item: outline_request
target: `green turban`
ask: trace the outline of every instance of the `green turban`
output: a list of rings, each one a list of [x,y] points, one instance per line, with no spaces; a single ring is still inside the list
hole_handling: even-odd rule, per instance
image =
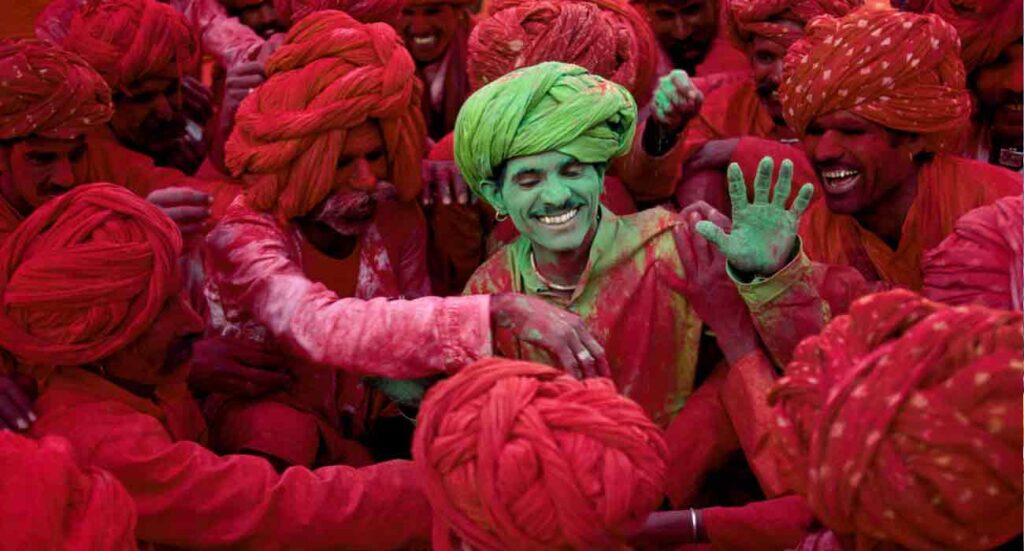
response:
[[[495,170],[509,159],[555,151],[571,156],[583,163],[602,163],[629,151],[634,136],[637,114],[636,102],[625,88],[575,65],[557,62],[547,62],[514,71],[483,87],[469,97],[460,110],[455,126],[454,151],[457,164],[469,187],[479,195],[481,181],[495,179]]]

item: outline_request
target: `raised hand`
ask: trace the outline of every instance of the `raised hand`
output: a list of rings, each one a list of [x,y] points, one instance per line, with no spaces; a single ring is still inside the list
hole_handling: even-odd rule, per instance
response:
[[[654,120],[663,125],[673,133],[680,133],[685,126],[700,110],[704,97],[703,93],[694,84],[685,71],[676,69],[661,79],[653,99],[652,108],[652,116]]]
[[[212,198],[209,194],[187,187],[170,187],[154,191],[147,196],[146,200],[159,208],[177,224],[183,236],[187,236],[204,232],[211,213]]]
[[[454,202],[460,205],[466,205],[475,199],[454,161],[423,160],[421,164],[421,173],[423,185],[421,196],[421,202],[423,206],[428,207],[434,204],[448,205]]]
[[[782,162],[777,182],[770,200],[771,180],[774,164],[769,156],[760,161],[754,183],[754,201],[749,203],[743,173],[735,162],[730,165],[727,172],[733,214],[731,232],[726,234],[723,228],[711,221],[701,221],[696,224],[696,230],[721,250],[731,267],[742,274],[767,277],[777,272],[787,264],[793,255],[800,217],[809,205],[813,192],[813,186],[809,183],[803,185],[789,210],[785,207],[790,195],[793,169],[792,162],[787,159]]]
[[[511,331],[516,338],[542,348],[552,354],[566,372],[579,378],[600,376],[609,377],[610,371],[604,351],[580,318],[571,312],[552,305],[539,298],[513,293],[504,293],[491,296],[491,318],[493,326]]]

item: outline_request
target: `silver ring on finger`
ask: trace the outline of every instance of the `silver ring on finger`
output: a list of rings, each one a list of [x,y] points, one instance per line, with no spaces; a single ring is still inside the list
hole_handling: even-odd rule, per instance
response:
[[[590,354],[588,350],[584,349],[576,353],[575,357],[581,362],[585,362],[593,359],[592,355]]]

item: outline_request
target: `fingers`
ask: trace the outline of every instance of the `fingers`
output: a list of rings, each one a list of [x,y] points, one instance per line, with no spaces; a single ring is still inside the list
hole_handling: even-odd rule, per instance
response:
[[[727,170],[727,177],[729,193],[734,214],[743,210],[749,206],[746,187],[743,174],[741,169],[737,163],[730,163]]]
[[[772,198],[772,204],[781,209],[785,209],[791,190],[791,185],[793,170],[793,165],[790,159],[784,159],[781,164],[778,179],[776,183]]]
[[[695,226],[696,231],[707,240],[724,252],[726,251],[728,237],[720,227],[709,221],[700,221]]]
[[[582,343],[579,335],[575,331],[571,331],[566,338],[565,342],[572,352],[583,378],[591,378],[596,376],[596,362],[593,356]]]
[[[452,188],[450,180],[447,178],[448,174],[443,169],[436,172],[437,180],[437,184],[436,188],[439,193],[439,200],[444,205],[450,205],[452,201]]]
[[[459,205],[468,205],[473,194],[466,183],[457,167],[455,167],[451,173],[451,179]]]
[[[423,206],[428,207],[433,204],[433,172],[431,162],[426,160],[421,163],[421,178],[422,182],[421,195],[421,202]]]
[[[190,205],[199,206],[206,206],[212,204],[213,200],[209,194],[187,187],[169,187],[149,193],[146,200],[158,206],[186,206]]]
[[[757,172],[754,182],[754,204],[767,204],[771,185],[771,179],[774,167],[774,162],[772,158],[767,156],[762,158],[758,165]]]
[[[20,431],[28,430],[29,424],[25,416],[6,394],[0,394],[0,418],[7,426],[15,428]]]
[[[225,80],[225,87],[228,89],[239,89],[246,90],[259,86],[266,78],[262,64],[258,62],[247,62],[235,66],[230,70]]]
[[[806,210],[810,203],[813,196],[814,189],[812,184],[806,183],[800,189],[797,196],[792,205],[791,211],[796,218],[799,218]]]
[[[562,344],[553,346],[550,352],[554,353],[560,365],[565,372],[578,379],[584,378],[582,372],[577,364],[576,353],[568,344]]]
[[[186,225],[204,221],[210,216],[211,212],[208,206],[177,206],[175,207],[162,207],[161,209],[167,216],[180,225]]]
[[[590,364],[592,372],[592,376],[611,377],[610,367],[608,363],[605,351],[598,341],[593,337],[584,323],[579,321],[575,331],[582,344],[585,348],[588,356],[593,360]]]

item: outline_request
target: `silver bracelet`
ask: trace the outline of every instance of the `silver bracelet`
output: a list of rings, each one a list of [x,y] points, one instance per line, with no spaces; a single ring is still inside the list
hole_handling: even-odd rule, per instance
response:
[[[693,536],[693,541],[696,543],[698,539],[697,528],[697,518],[695,510],[691,506],[690,511],[691,521]]]

